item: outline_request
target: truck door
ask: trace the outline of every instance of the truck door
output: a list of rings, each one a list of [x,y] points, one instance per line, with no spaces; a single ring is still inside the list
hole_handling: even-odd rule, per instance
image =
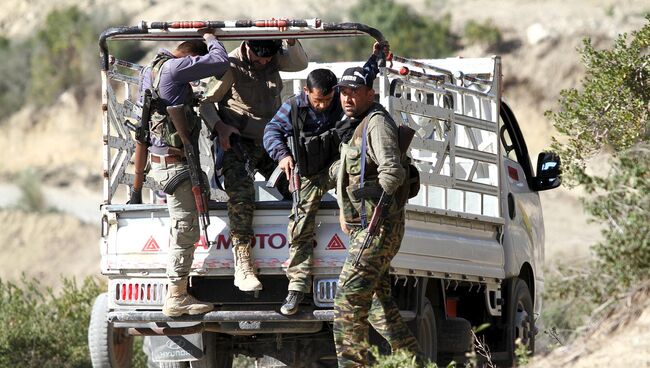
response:
[[[534,177],[526,145],[515,117],[511,110],[506,104],[501,103],[501,117],[503,124],[500,130],[500,139],[503,149],[502,182],[503,194],[502,209],[505,220],[505,225],[503,243],[506,262],[506,277],[518,276],[525,263],[531,265],[534,277],[541,277],[544,252],[544,232],[541,205],[538,193],[533,190],[532,181]]]

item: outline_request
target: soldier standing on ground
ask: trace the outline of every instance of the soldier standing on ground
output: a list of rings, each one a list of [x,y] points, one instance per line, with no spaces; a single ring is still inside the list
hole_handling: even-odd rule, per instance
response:
[[[340,223],[342,230],[350,236],[349,253],[339,278],[335,302],[334,335],[339,367],[360,367],[369,365],[367,348],[370,324],[389,342],[392,350],[405,349],[421,357],[421,353],[418,343],[400,316],[398,307],[392,299],[389,270],[391,261],[399,250],[404,232],[405,218],[404,208],[408,195],[408,187],[405,183],[407,156],[399,150],[398,127],[388,112],[374,100],[373,81],[378,71],[356,67],[346,70],[339,84],[342,108],[347,116],[362,120],[355,130],[349,143],[341,146],[341,162],[337,184],[337,199],[341,210]],[[378,235],[362,255],[359,267],[355,268],[353,264],[367,231],[361,214],[365,211],[368,219],[372,216],[382,191],[393,197],[388,213]],[[355,195],[360,186],[375,194],[361,198]]]
[[[184,41],[174,51],[160,50],[148,68],[144,69],[141,75],[140,88],[142,94],[147,89],[152,91],[151,116],[149,123],[150,135],[150,142],[139,142],[149,145],[149,154],[152,177],[164,187],[175,177],[187,169],[187,163],[183,153],[183,146],[166,110],[166,106],[184,105],[191,139],[198,140],[201,122],[193,108],[194,95],[189,82],[212,76],[221,77],[228,69],[229,63],[227,54],[223,44],[212,34],[207,32],[202,35],[206,43],[200,40]],[[194,245],[199,239],[199,220],[189,178],[181,182],[171,193],[167,193],[167,203],[171,224],[170,235],[171,235],[167,269],[169,285],[162,312],[168,316],[179,316],[183,314],[197,314],[206,313],[214,308],[211,304],[201,303],[187,293],[188,276],[193,259]],[[130,203],[141,203],[140,188],[134,188]],[[136,175],[142,175],[144,167],[135,167]],[[143,162],[135,166],[143,166]]]
[[[234,285],[242,291],[256,291],[262,289],[262,285],[256,277],[251,258],[251,244],[253,240],[253,218],[255,195],[254,183],[246,169],[246,162],[231,149],[230,138],[232,134],[240,135],[241,146],[251,160],[251,165],[268,179],[276,165],[263,148],[262,143],[264,129],[282,103],[281,99],[282,81],[279,71],[298,71],[307,67],[308,58],[299,41],[294,39],[284,40],[251,40],[245,41],[229,54],[231,68],[221,80],[214,79],[209,82],[205,99],[201,107],[201,114],[208,123],[215,124],[219,137],[219,143],[224,151],[223,169],[225,190],[229,198],[227,205],[233,256],[235,265]],[[218,106],[218,113],[215,107],[215,102]]]

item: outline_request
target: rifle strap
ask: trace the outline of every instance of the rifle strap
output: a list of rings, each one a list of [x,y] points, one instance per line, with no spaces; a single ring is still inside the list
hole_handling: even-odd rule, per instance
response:
[[[360,181],[360,188],[364,188],[364,181],[366,161],[367,143],[367,131],[369,119],[364,119],[365,121],[361,124],[364,124],[363,129],[361,146]],[[360,218],[362,228],[366,229],[367,225],[367,212],[365,206],[365,199],[361,199]]]

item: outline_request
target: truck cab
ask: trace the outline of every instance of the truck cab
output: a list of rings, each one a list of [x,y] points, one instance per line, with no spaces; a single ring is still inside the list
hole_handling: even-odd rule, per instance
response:
[[[107,41],[141,40],[148,41],[199,39],[198,27],[214,27],[219,40],[239,40],[255,38],[306,38],[371,37],[383,42],[383,35],[376,29],[358,23],[324,23],[317,19],[288,22],[288,31],[278,32],[276,21],[202,22],[142,22],[139,26],[110,28],[100,36],[104,155],[104,195],[102,207],[101,271],[108,281],[107,291],[96,299],[89,328],[89,345],[94,368],[128,366],[134,336],[144,336],[150,366],[199,367],[230,367],[236,354],[293,366],[337,366],[332,335],[333,305],[339,274],[347,255],[348,238],[340,229],[334,191],[321,202],[314,241],[313,288],[296,315],[284,316],[278,312],[289,285],[285,273],[289,250],[286,227],[291,205],[258,176],[252,255],[264,290],[245,294],[233,286],[233,265],[224,193],[217,186],[211,187],[210,220],[207,237],[197,241],[189,291],[198,299],[215,304],[215,310],[199,316],[166,317],[161,311],[166,291],[165,263],[169,240],[169,219],[166,206],[153,200],[160,185],[148,177],[145,184],[152,200],[138,205],[116,203],[117,190],[129,190],[134,178],[131,159],[135,149],[132,127],[138,123],[137,75],[143,66],[111,56]],[[538,192],[560,186],[560,163],[556,154],[541,152],[534,173],[516,117],[501,96],[501,59],[497,56],[473,59],[453,58],[421,61],[395,55],[383,65],[374,86],[378,101],[391,113],[396,122],[417,130],[408,152],[420,175],[420,191],[406,206],[406,232],[400,251],[391,264],[392,294],[429,360],[443,364],[451,360],[462,361],[473,344],[471,328],[489,324],[480,334],[493,352],[493,360],[513,364],[516,339],[533,351],[536,331],[534,316],[540,312],[543,286],[544,225]],[[346,61],[334,63],[310,63],[305,71],[282,74],[285,98],[301,90],[309,70],[329,67],[339,78],[345,68],[364,64]],[[210,177],[216,171],[206,131],[202,143],[202,168]],[[379,345],[382,352],[390,352],[378,335],[372,335],[371,343]],[[196,82],[196,94],[201,94],[201,81]]]

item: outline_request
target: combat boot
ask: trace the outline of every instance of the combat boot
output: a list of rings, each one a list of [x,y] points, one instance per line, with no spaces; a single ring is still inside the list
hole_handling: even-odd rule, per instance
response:
[[[262,289],[262,285],[255,275],[252,264],[251,257],[251,249],[249,245],[237,245],[232,248],[235,265],[234,281],[234,285],[242,291],[257,291]]]
[[[188,279],[185,277],[177,281],[170,281],[168,288],[167,294],[162,311],[166,316],[175,317],[185,314],[193,315],[206,313],[214,309],[212,304],[202,303],[187,293],[187,285]]]

